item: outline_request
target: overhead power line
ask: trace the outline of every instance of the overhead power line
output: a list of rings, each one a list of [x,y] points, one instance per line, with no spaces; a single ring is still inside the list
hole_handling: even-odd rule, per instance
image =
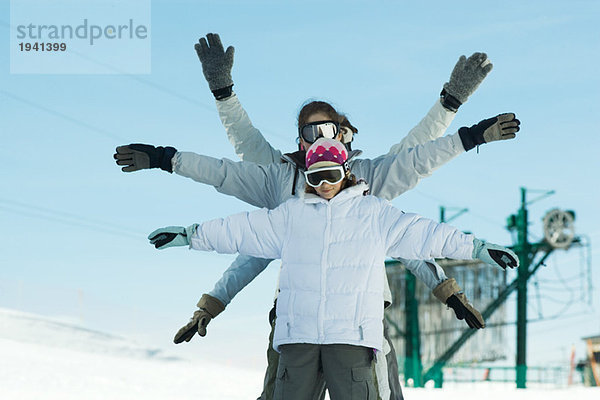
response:
[[[135,234],[130,228],[106,222],[107,221],[97,220],[58,210],[50,209],[33,205],[0,198],[0,210],[11,213],[37,219],[42,219],[50,221],[78,227],[98,232],[106,233],[139,240],[145,237],[143,234]]]
[[[76,125],[84,128],[90,131],[95,132],[101,135],[121,142],[125,142],[125,139],[103,128],[99,128],[81,120],[64,113],[51,109],[45,106],[27,99],[5,90],[0,89],[0,94],[8,97],[32,107],[57,117],[68,121]]]
[[[71,49],[69,52],[79,57],[116,73],[115,75],[119,75],[137,82],[185,102],[201,108],[213,114],[217,113],[215,106],[206,103],[180,93],[170,88],[145,79],[138,75],[129,73],[114,66]],[[66,114],[53,110],[7,91],[0,91],[7,96],[33,107],[70,121],[84,127],[101,134],[122,141],[126,140],[104,129],[95,127]],[[262,132],[266,132],[271,136],[287,141],[291,138],[268,129],[261,129]],[[17,30],[12,25],[5,21],[0,20],[0,26],[3,26],[10,30]]]

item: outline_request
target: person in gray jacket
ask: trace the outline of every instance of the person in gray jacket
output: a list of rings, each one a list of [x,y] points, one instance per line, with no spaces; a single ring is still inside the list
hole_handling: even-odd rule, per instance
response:
[[[206,331],[206,323],[213,317],[223,310],[225,306],[238,291],[242,288],[255,276],[266,267],[268,260],[253,260],[257,266],[254,270],[246,268],[240,268],[248,262],[248,258],[237,260],[225,274],[223,280],[226,284],[220,286],[217,284],[214,291],[209,295],[203,295],[199,303],[200,311],[195,313],[194,318],[190,324],[195,329],[186,331],[188,335],[196,332],[196,326],[199,333],[203,336]],[[252,127],[247,116],[239,104],[234,94],[217,101],[217,106],[224,123],[227,129],[228,134],[236,146],[239,155],[241,149],[261,148],[260,141],[267,143],[258,131]],[[237,194],[231,191],[231,187],[228,188],[226,183],[228,180],[224,179],[221,184],[216,183],[220,180],[221,173],[211,177],[210,173],[201,178],[202,173],[196,174],[201,170],[212,169],[207,165],[217,166],[213,163],[214,159],[210,161],[206,158],[199,156],[198,163],[190,169],[185,162],[186,158],[195,158],[189,153],[185,153],[180,155],[175,155],[182,161],[181,168],[176,168],[176,172],[207,183],[215,184],[218,190],[229,194],[233,194],[254,205],[272,207],[278,203],[281,199],[280,195],[289,196],[290,192],[281,192],[277,195],[271,192],[271,196],[256,196],[256,193],[250,193],[250,196],[240,195],[239,190]],[[444,280],[443,270],[436,278],[431,278],[436,271],[435,265],[427,262],[427,264],[420,262],[420,269],[415,269],[416,271],[422,271],[426,277],[424,280],[430,287],[438,289],[444,289],[441,299],[446,303],[454,308],[457,316],[461,315],[470,321],[469,316],[475,323],[479,323],[479,327],[483,326],[483,321],[476,318],[477,312],[473,309],[469,310],[470,306],[456,284],[454,280]],[[464,89],[464,86],[470,86],[471,94],[491,68],[491,64],[483,65],[486,58],[485,55],[475,54],[467,60],[462,56],[453,72],[450,82],[443,86],[450,88],[458,87],[457,93]],[[436,102],[430,113],[426,116],[418,127],[423,126],[428,126],[424,129],[413,129],[407,138],[402,141],[411,144],[418,143],[425,136],[432,131],[436,132],[431,136],[436,137],[437,132],[436,128],[442,127],[442,133],[450,122],[454,113],[446,109],[450,106],[447,100],[453,97],[446,94],[441,101]],[[137,169],[143,164],[136,163],[126,164],[138,155],[142,158],[147,157],[155,150],[162,151],[162,158],[167,157],[173,153],[173,149],[167,149],[166,153],[163,149],[156,149],[152,150],[141,145],[134,145],[127,149],[121,149],[123,153],[119,162],[122,165],[130,165],[123,169],[131,171]],[[367,178],[376,184],[371,186],[377,187],[378,181],[385,181],[389,179],[390,185],[386,185],[380,182],[382,188],[388,188],[399,181],[398,177],[403,173],[397,174],[378,173]],[[245,140],[251,135],[247,135],[246,139],[234,141],[231,133],[237,130],[239,132],[244,131],[239,129],[240,125],[249,127],[258,133],[254,138],[259,137],[259,141]],[[373,164],[381,172],[385,171],[398,162],[393,162],[389,164],[377,158]],[[375,189],[374,192],[380,191],[383,198],[393,198],[408,188],[403,187],[395,192],[385,194],[385,190]],[[407,187],[414,186],[420,177],[414,175],[401,183],[407,183]],[[438,154],[439,161],[434,159],[433,164],[444,162],[452,157],[448,158],[448,154],[444,155]],[[264,151],[253,152],[245,152],[245,159],[252,158],[252,154],[264,154]],[[148,159],[148,163],[157,163],[156,157],[158,153],[154,152]],[[293,154],[283,156],[288,163],[293,163]],[[291,181],[284,185],[291,189],[291,193],[296,186]],[[176,340],[190,340],[192,336],[182,337],[178,334]],[[402,146],[395,145],[390,153],[398,152]],[[129,152],[136,147],[142,152],[135,155]],[[344,135],[348,144],[351,140],[351,135]],[[456,148],[460,148],[460,145],[454,146],[458,143],[455,139],[452,145]],[[397,381],[397,373],[389,375]],[[235,115],[235,112],[241,110],[241,117]],[[274,157],[275,152],[267,152],[270,157]],[[212,90],[217,98],[219,90]],[[220,171],[224,171],[231,166],[226,162],[227,166]],[[423,172],[431,167],[423,165]],[[232,56],[232,52],[229,48],[224,54],[230,53]],[[395,355],[389,358],[395,362]],[[457,84],[462,78],[463,84]],[[245,277],[242,271],[251,271],[246,273]],[[208,80],[210,75],[205,72]],[[224,167],[223,164],[216,169]],[[286,173],[288,178],[291,174]],[[301,184],[301,177],[298,183]],[[215,293],[217,296],[210,296]],[[144,154],[144,150],[149,151]],[[397,371],[397,366],[393,369]],[[206,160],[210,163],[205,164]],[[461,148],[458,152],[462,152]],[[227,174],[231,177],[231,173]],[[399,382],[397,385],[399,390]],[[349,136],[350,140],[346,139]],[[426,173],[421,176],[426,176]],[[238,179],[233,179],[234,182]]]

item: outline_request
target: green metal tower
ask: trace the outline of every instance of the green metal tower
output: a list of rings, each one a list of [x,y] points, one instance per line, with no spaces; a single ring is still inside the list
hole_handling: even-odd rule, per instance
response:
[[[416,294],[416,278],[408,269],[405,273],[405,357],[404,370],[406,383],[412,380],[412,387],[424,387],[421,354],[421,349],[418,302]]]
[[[527,205],[553,194],[555,191],[542,191],[542,195],[527,202],[527,189],[521,187],[521,205],[515,216],[511,215],[508,219],[507,229],[517,233],[517,241],[513,249],[520,259],[520,266],[518,270],[517,285],[517,326],[516,349],[516,388],[526,388],[527,374],[527,283],[530,276],[532,276],[531,265],[534,258],[539,251],[544,251],[548,253],[557,248],[567,249],[573,243],[578,243],[580,239],[574,237],[572,224],[575,214],[571,211],[562,212],[558,210],[553,210],[548,214],[554,214],[552,223],[544,227],[545,233],[545,239],[538,243],[529,243],[528,238],[528,216]]]
[[[507,228],[516,233],[516,242],[513,248],[520,260],[520,266],[517,272],[517,276],[482,312],[483,319],[487,319],[504,303],[512,292],[517,291],[517,350],[515,367],[517,388],[526,388],[527,376],[527,283],[549,256],[556,249],[567,249],[574,244],[581,244],[581,238],[575,236],[573,225],[575,215],[573,211],[554,209],[549,211],[544,218],[544,239],[537,243],[529,243],[528,238],[528,216],[527,205],[553,194],[555,191],[543,191],[542,195],[527,202],[527,189],[520,188],[521,204],[516,214],[510,216],[507,221]],[[413,380],[415,387],[422,386],[429,380],[434,380],[436,387],[441,387],[443,380],[443,367],[468,339],[478,331],[471,329],[465,329],[457,340],[442,354],[437,358],[429,369],[423,373],[420,355],[420,345],[418,319],[418,304],[415,294],[415,277],[407,271],[406,288],[406,330],[405,334],[406,346],[405,377]],[[445,222],[445,208],[441,207],[440,212],[441,222]],[[447,220],[455,218],[467,210],[462,208],[458,214]],[[543,253],[541,257],[535,259],[539,251]]]
[[[516,347],[517,351],[516,358],[516,382],[517,388],[526,388],[527,366],[526,358],[527,332],[527,284],[529,269],[531,258],[531,246],[528,240],[528,225],[526,203],[526,189],[521,187],[521,206],[517,213],[515,221],[515,226],[517,233],[517,243],[514,249],[520,261],[520,265],[518,269],[517,292],[517,342]]]
[[[404,368],[405,384],[412,380],[412,387],[423,387],[425,382],[424,380],[422,360],[421,355],[421,344],[419,322],[419,306],[416,291],[416,278],[408,269],[405,273],[405,355]],[[457,213],[446,219],[446,207],[441,206],[440,209],[440,222],[448,222],[468,211],[468,208],[456,209]],[[441,387],[442,383],[442,374],[437,374],[435,381],[435,387]]]

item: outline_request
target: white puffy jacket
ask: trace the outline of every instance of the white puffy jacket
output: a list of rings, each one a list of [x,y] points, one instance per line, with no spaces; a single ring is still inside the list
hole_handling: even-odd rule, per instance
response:
[[[428,259],[436,257],[471,259],[474,235],[465,234],[446,224],[440,224],[413,214],[406,214],[392,206],[388,201],[372,196],[362,196],[368,185],[363,183],[342,191],[329,201],[315,195],[291,199],[272,210],[263,209],[205,222],[199,226],[191,238],[190,248],[201,250],[212,250],[222,253],[237,253],[266,258],[281,258],[280,291],[277,303],[277,317],[273,343],[276,350],[283,344],[296,343],[330,344],[337,343],[364,346],[383,350],[383,318],[384,262],[386,255],[414,259]]]

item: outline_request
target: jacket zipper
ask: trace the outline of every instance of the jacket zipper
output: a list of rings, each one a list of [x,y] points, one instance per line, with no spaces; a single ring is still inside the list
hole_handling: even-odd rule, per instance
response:
[[[322,255],[321,266],[321,287],[318,322],[318,329],[320,342],[324,340],[324,318],[325,310],[326,288],[327,282],[326,277],[329,246],[327,245],[329,241],[331,222],[331,208],[329,200],[326,204],[326,224],[323,244],[324,248]]]

